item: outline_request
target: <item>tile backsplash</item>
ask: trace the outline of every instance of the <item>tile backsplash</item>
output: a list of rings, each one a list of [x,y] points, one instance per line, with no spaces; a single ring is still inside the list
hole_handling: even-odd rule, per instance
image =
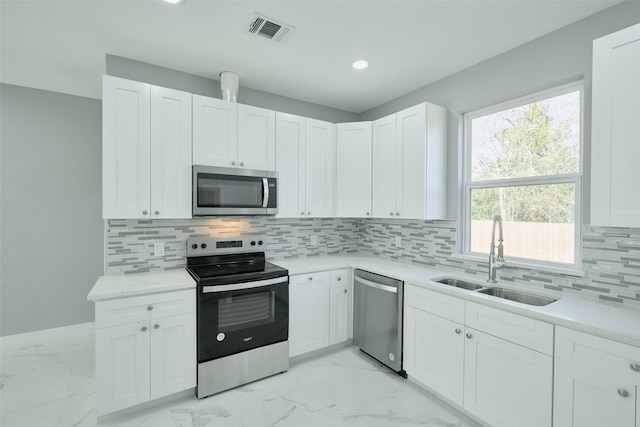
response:
[[[231,217],[219,218],[172,220],[108,220],[106,236],[107,247],[106,274],[126,274],[184,268],[186,264],[186,238],[198,236],[220,237],[253,234],[265,235],[267,244],[266,257],[271,260],[337,254],[369,254],[385,258],[478,275],[484,281],[488,267],[487,261],[474,261],[455,257],[457,236],[456,221],[448,221],[321,218],[297,219],[278,219],[271,217]],[[498,270],[499,279],[533,290],[540,288],[567,293],[573,293],[615,302],[640,306],[640,229],[606,228],[584,225],[582,239],[582,255],[585,277],[568,276],[559,273],[511,267]],[[153,257],[153,243],[159,241],[165,243],[165,256]],[[318,245],[311,245],[311,235],[317,235]],[[401,246],[395,245],[397,235],[401,237]],[[508,264],[508,248],[504,250]]]

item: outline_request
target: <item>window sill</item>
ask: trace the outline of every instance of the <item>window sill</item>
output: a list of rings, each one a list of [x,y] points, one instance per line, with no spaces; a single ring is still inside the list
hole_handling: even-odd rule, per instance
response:
[[[560,274],[568,276],[579,277],[585,277],[586,275],[585,271],[581,268],[577,266],[558,266],[546,264],[542,264],[513,259],[505,258],[505,263],[504,268],[508,268],[512,267],[537,271]],[[457,254],[453,254],[451,258],[460,260],[476,262],[488,262],[488,255]]]

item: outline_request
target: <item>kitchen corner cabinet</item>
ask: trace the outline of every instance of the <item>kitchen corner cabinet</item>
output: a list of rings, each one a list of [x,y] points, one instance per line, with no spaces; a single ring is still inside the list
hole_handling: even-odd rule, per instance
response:
[[[103,218],[137,218],[148,219],[171,218],[191,218],[191,94],[110,76],[103,76]]]
[[[489,307],[461,300],[457,298],[409,285],[406,290],[405,333],[405,369],[410,377],[476,416],[494,427],[535,427],[552,426],[552,373],[553,325]]]
[[[428,103],[423,103],[374,121],[372,127],[372,216],[379,218],[436,219],[443,219],[446,215],[446,147],[447,113],[444,108]]]
[[[275,171],[275,112],[270,110],[197,95],[193,95],[193,164],[202,165]]]
[[[96,414],[100,416],[191,388],[196,386],[196,335],[195,290],[179,291],[96,302]]]
[[[336,193],[336,213],[338,217],[365,218],[371,217],[371,194],[372,179],[371,175],[372,155],[372,122],[356,122],[354,123],[340,123],[336,125],[336,180],[337,184]]]
[[[631,346],[562,327],[556,327],[555,351],[554,398],[554,427],[598,427],[605,426],[640,427],[640,400],[637,395],[640,390],[640,349]]]
[[[276,169],[279,173],[278,210],[278,218],[333,217],[335,213],[335,124],[284,113],[276,113]]]
[[[591,224],[604,226],[627,227],[640,227],[640,197],[635,184],[640,181],[640,168],[636,167],[640,159],[640,147],[637,142],[640,137],[637,120],[640,115],[640,47],[640,24],[638,24],[598,39],[593,42],[593,75],[591,171]]]
[[[350,269],[337,270],[290,276],[289,299],[290,314],[289,341],[290,357],[296,356],[333,345],[345,341],[351,336],[350,329],[350,304],[351,298]]]

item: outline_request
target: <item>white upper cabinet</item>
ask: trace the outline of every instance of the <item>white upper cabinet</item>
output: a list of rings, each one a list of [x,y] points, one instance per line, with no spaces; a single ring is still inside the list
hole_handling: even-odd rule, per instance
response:
[[[306,165],[306,177],[305,181],[306,197],[306,217],[335,217],[335,150],[336,146],[335,133],[335,124],[312,119],[306,119],[306,145],[305,149]]]
[[[285,218],[310,217],[333,217],[335,213],[335,124],[301,117],[284,113],[277,113],[276,138],[276,169],[279,174],[278,209],[278,217]]]
[[[295,115],[277,112],[276,117],[276,168],[278,172],[278,217],[290,218],[295,217],[302,217],[306,213],[305,206],[305,118]]]
[[[103,218],[191,218],[191,94],[109,76],[104,76],[103,81]]]
[[[385,218],[429,219],[443,219],[446,215],[446,109],[428,103],[423,103],[375,121],[373,127],[372,213],[374,217]]]
[[[640,195],[637,190],[637,184],[640,180],[640,145],[637,141],[640,137],[637,121],[640,115],[640,24],[639,24],[595,40],[593,44],[593,96],[592,103],[591,224],[605,226],[640,227]]]
[[[357,122],[336,124],[337,153],[336,160],[336,212],[338,217],[371,218],[371,194],[372,178],[371,174],[372,162],[372,122]]]
[[[193,94],[193,164],[213,166],[232,167],[237,167],[238,135],[238,115],[237,110],[238,104],[217,99]]]
[[[275,170],[275,111],[239,104],[238,107],[238,149],[237,154],[239,167],[258,170]]]
[[[275,112],[267,109],[244,105],[197,95],[193,95],[193,164],[201,165],[262,170],[275,170]]]

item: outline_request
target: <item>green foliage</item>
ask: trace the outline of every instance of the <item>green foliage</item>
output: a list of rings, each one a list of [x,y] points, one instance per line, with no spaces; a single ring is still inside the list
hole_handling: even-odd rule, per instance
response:
[[[484,126],[485,140],[476,141],[474,128],[474,161],[473,180],[477,181],[576,173],[579,169],[579,146],[576,134],[577,111],[574,99],[559,99],[571,108],[563,109],[564,117],[553,116],[549,111],[549,103],[544,101],[474,120],[474,125]],[[575,186],[571,184],[555,184],[553,185],[535,185],[473,190],[472,195],[472,218],[478,220],[490,219],[498,213],[507,221],[563,223],[574,222],[575,204]]]

